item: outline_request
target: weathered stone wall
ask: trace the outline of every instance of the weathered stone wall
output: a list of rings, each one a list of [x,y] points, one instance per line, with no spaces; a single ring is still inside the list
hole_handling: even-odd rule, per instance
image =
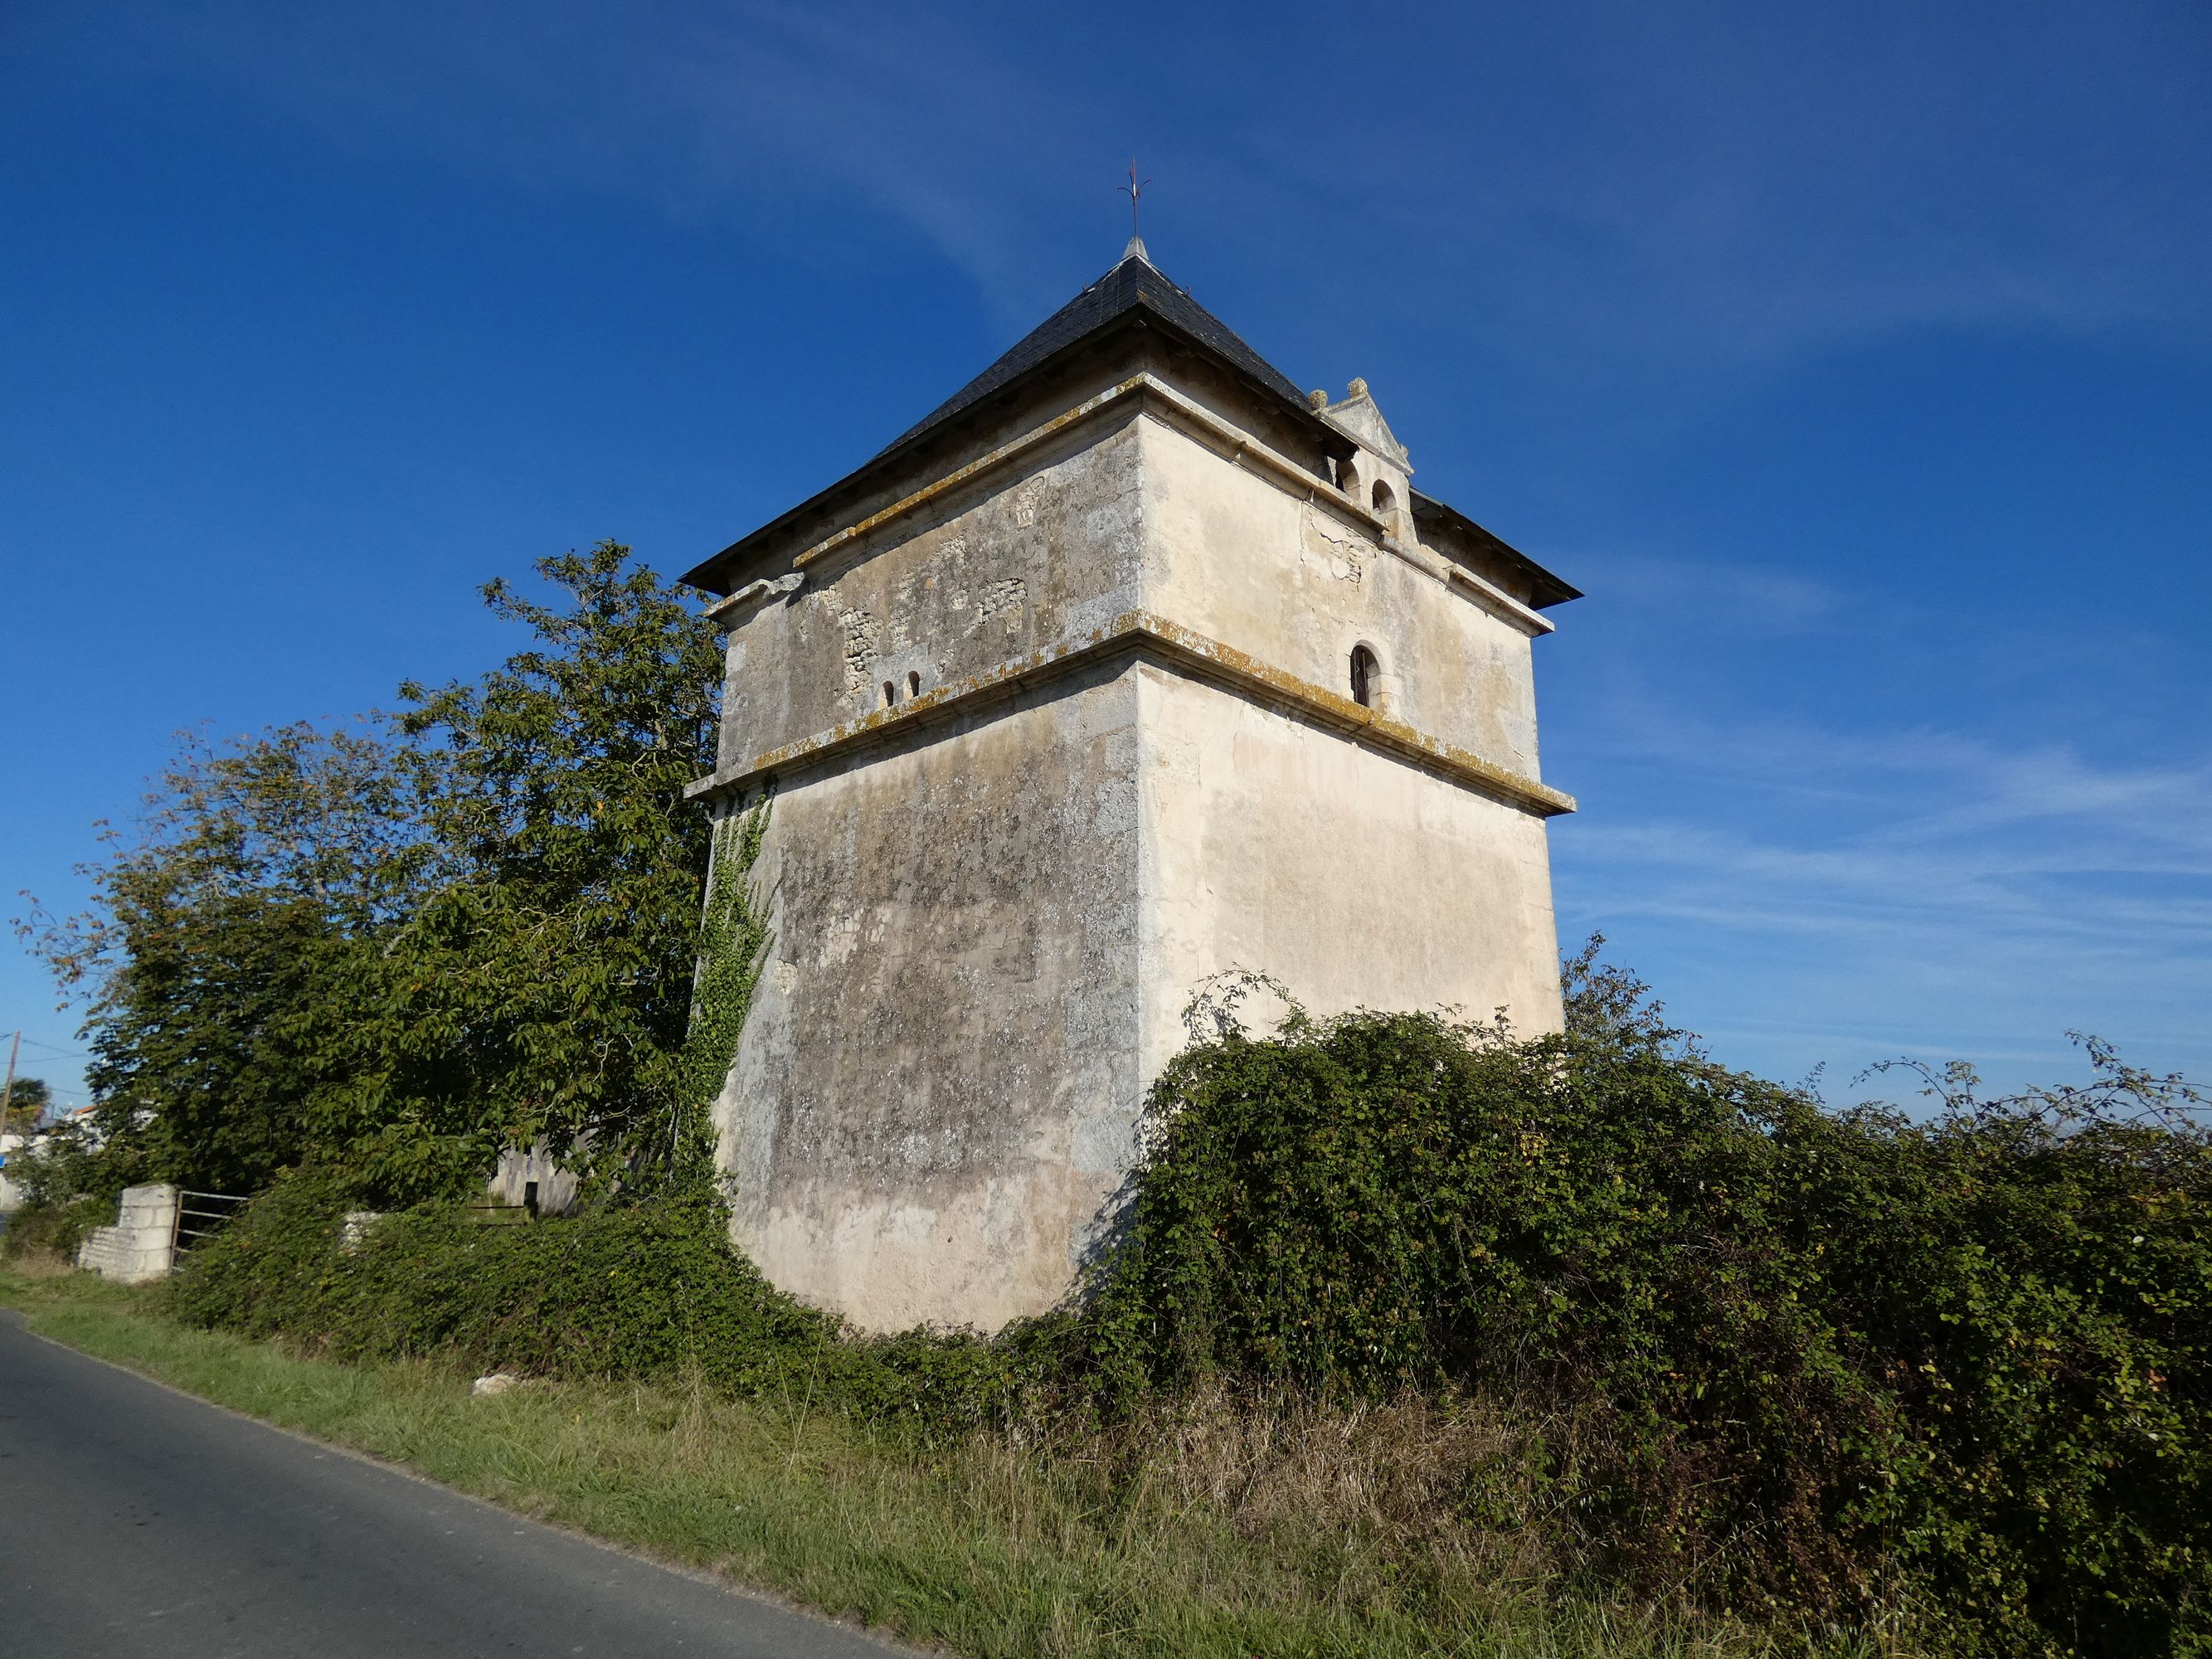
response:
[[[1344,693],[1352,647],[1364,642],[1382,659],[1384,708],[1398,719],[1531,778],[1540,776],[1529,635],[1486,611],[1434,574],[1445,562],[1415,546],[1410,558],[1385,550],[1373,532],[1270,476],[1237,465],[1168,422],[1148,420],[1143,426],[1147,607],[1293,675]]]
[[[1065,680],[865,753],[858,762],[784,781],[753,874],[774,939],[716,1123],[738,1243],[776,1284],[877,1329],[928,1321],[989,1327],[1050,1304],[1064,1291],[1130,1158],[1139,1098],[1137,987],[1138,846],[1136,693],[1128,672],[1108,670]]]
[[[574,1203],[580,1184],[577,1173],[553,1154],[548,1143],[541,1140],[526,1148],[502,1149],[485,1189],[497,1202],[519,1208],[534,1205],[537,1213],[548,1216],[565,1214]]]
[[[161,1183],[125,1188],[120,1196],[117,1223],[89,1231],[80,1245],[76,1265],[116,1282],[136,1285],[165,1278],[172,1269],[180,1194],[177,1186]]]
[[[1136,605],[1140,586],[1139,518],[1139,453],[1133,410],[1117,422],[1085,431],[1058,453],[1048,451],[906,520],[860,556],[836,556],[810,567],[794,594],[767,601],[731,632],[720,759],[725,767],[803,739],[883,708],[886,682],[898,701],[960,681],[1079,634]]]

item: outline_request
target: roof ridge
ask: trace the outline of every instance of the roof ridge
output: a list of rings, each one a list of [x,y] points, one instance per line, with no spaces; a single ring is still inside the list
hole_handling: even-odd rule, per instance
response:
[[[1026,334],[951,397],[878,453],[875,460],[889,455],[1130,310],[1147,309],[1224,358],[1235,368],[1292,404],[1304,403],[1301,391],[1153,263],[1140,240],[1133,237],[1121,260]]]

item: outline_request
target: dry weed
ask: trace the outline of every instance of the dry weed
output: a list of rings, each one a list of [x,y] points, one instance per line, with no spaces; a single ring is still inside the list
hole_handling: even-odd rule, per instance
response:
[[[1328,1532],[1354,1537],[1378,1555],[1459,1574],[1474,1570],[1499,1584],[1535,1585],[1554,1581],[1565,1565],[1559,1554],[1571,1529],[1539,1476],[1546,1425],[1480,1400],[1407,1395],[1386,1403],[1319,1401],[1291,1393],[1256,1396],[1216,1387],[1188,1395],[1138,1423],[1088,1431],[1089,1444],[1054,1443],[1040,1449],[1054,1458],[1098,1464],[1123,1488],[1155,1489],[1182,1508],[1212,1511],[1253,1537]]]
[[[59,1252],[45,1247],[33,1246],[27,1248],[7,1259],[6,1270],[15,1277],[33,1280],[50,1280],[73,1273],[77,1270],[73,1261]]]

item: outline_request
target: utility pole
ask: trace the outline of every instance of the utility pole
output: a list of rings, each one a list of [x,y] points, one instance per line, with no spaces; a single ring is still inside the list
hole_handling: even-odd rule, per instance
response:
[[[19,1029],[14,1032],[7,1072],[4,1090],[0,1090],[0,1132],[5,1132],[21,1036]]]

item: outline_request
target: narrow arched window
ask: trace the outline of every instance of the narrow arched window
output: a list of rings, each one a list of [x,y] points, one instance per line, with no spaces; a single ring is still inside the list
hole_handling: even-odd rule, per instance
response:
[[[1350,658],[1350,684],[1352,700],[1362,707],[1373,707],[1379,673],[1379,665],[1374,653],[1364,644],[1354,647]]]
[[[921,690],[921,677],[918,672],[908,672],[908,696],[919,696]]]
[[[1374,483],[1370,498],[1373,509],[1378,515],[1388,515],[1395,507],[1395,496],[1388,483],[1379,479]]]
[[[896,689],[895,682],[888,680],[883,683],[881,690],[883,708],[888,708],[893,707],[896,699]]]

